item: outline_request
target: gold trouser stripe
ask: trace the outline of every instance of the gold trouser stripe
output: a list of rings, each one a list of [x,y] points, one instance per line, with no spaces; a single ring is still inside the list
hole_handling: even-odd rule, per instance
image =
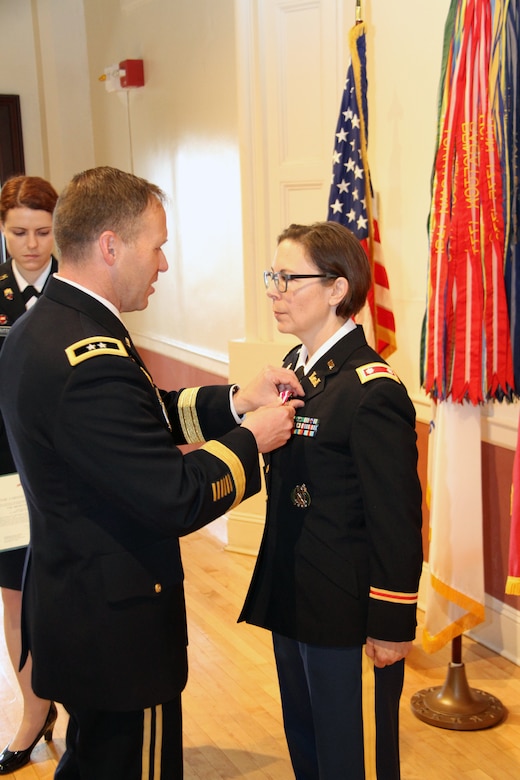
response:
[[[163,734],[163,716],[162,705],[158,705],[153,708],[155,711],[155,734],[152,741],[152,709],[149,708],[144,710],[143,729],[142,766],[142,776],[141,780],[150,780],[150,762],[152,743],[154,743],[153,766],[153,780],[161,780],[161,758]]]
[[[220,442],[211,439],[200,448],[205,450],[225,463],[228,467],[235,486],[235,499],[230,509],[232,509],[242,501],[244,495],[246,483],[246,478],[244,468],[242,463],[236,454],[231,450]]]
[[[203,442],[205,439],[200,425],[196,408],[196,400],[199,389],[199,387],[185,389],[181,392],[178,398],[178,405],[179,419],[186,443],[194,443]]]
[[[376,757],[376,731],[375,708],[375,684],[374,665],[372,660],[365,654],[365,648],[363,648],[362,655],[362,699],[363,721],[364,748],[365,766],[365,780],[377,780]]]
[[[154,780],[161,780],[161,760],[162,754],[163,732],[163,712],[162,705],[158,705],[155,707],[156,715],[156,727],[155,740],[154,763]]]
[[[143,722],[143,735],[142,758],[142,780],[149,780],[150,776],[149,767],[149,757],[151,746],[151,726],[152,718],[151,709],[145,709],[143,715],[144,715]]]

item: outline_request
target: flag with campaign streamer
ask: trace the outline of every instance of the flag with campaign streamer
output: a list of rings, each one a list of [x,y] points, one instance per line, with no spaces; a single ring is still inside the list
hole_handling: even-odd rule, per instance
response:
[[[355,319],[363,325],[368,342],[384,357],[389,357],[396,349],[395,321],[392,309],[388,277],[384,264],[367,155],[368,135],[368,119],[366,57],[366,32],[364,23],[360,22],[351,29],[349,37],[350,59],[336,130],[336,140],[333,155],[333,178],[329,197],[328,220],[339,222],[351,230],[364,246],[371,268],[373,281],[364,310]]]
[[[428,296],[421,354],[423,386],[434,401],[434,418],[430,429],[428,498],[430,509],[429,583],[422,646],[432,652],[484,619],[484,569],[482,515],[480,405],[490,401],[512,400],[516,395],[508,298],[505,279],[506,255],[509,226],[506,204],[510,184],[504,166],[507,129],[500,116],[505,81],[503,67],[509,0],[452,0],[446,21],[439,101],[439,124],[433,173],[429,233]]]
[[[440,108],[438,143],[434,166],[429,231],[428,295],[424,350],[424,387],[433,398],[441,401],[449,397],[456,401],[466,400],[474,404],[513,397],[514,385],[509,319],[504,276],[505,236],[502,169],[490,96],[491,55],[498,43],[493,37],[491,5],[488,0],[452,0],[446,31],[450,37],[451,45],[446,46]],[[493,13],[498,14],[507,0],[496,0]],[[497,26],[494,33],[502,36],[504,31]]]

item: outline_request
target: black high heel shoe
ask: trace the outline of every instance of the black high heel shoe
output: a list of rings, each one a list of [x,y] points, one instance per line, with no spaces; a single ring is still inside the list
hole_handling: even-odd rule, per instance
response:
[[[53,701],[51,702],[45,723],[30,747],[24,750],[10,751],[8,745],[0,754],[0,775],[6,775],[16,771],[28,763],[30,759],[32,750],[43,736],[47,742],[52,740],[54,726],[57,719],[57,710]]]

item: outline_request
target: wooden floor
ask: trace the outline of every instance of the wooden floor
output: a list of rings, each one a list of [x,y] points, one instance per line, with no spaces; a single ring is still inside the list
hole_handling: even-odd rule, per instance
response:
[[[236,621],[247,587],[254,562],[253,558],[224,551],[224,523],[218,521],[208,528],[182,540],[189,622],[190,677],[183,697],[186,780],[246,778],[250,780],[289,780],[293,778],[282,729],[278,692],[269,633]],[[417,719],[411,711],[410,700],[413,694],[426,688],[444,684],[450,658],[448,648],[432,656],[425,655],[418,642],[408,660],[401,716],[402,780],[520,780],[520,669],[467,638],[463,640],[463,657],[470,686],[495,695],[509,711],[505,721],[494,728],[477,731],[455,731],[433,727]],[[0,630],[0,749],[9,741],[19,717],[21,706]],[[33,759],[29,765],[10,776],[15,780],[51,780],[57,760],[64,750],[66,716],[61,708],[54,741],[48,744],[41,742],[33,752]]]

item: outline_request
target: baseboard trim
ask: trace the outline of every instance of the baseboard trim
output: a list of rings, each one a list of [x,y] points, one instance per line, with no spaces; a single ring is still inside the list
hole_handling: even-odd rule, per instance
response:
[[[255,514],[242,511],[238,508],[233,510],[227,519],[227,536],[228,542],[226,546],[226,551],[256,556],[259,549],[264,527],[264,521]]]

